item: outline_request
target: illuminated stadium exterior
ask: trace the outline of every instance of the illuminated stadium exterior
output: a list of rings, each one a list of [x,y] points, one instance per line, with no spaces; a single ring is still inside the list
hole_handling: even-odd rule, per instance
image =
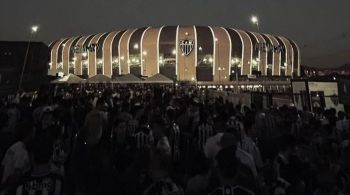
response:
[[[160,27],[150,27],[103,33],[85,36],[78,36],[56,40],[49,45],[51,52],[51,58],[49,74],[54,75],[60,72],[66,74],[71,73],[88,77],[98,74],[102,74],[112,77],[131,73],[131,74],[149,77],[160,73],[172,79],[176,79],[180,81],[225,81],[234,80],[238,77],[254,75],[269,76],[299,76],[300,71],[300,52],[296,42],[281,36],[271,35],[228,28],[204,26],[164,26]]]

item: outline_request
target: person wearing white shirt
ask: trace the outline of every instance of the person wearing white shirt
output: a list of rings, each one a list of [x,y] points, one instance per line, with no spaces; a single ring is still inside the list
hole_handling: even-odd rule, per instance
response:
[[[19,137],[19,141],[10,146],[5,155],[1,163],[1,183],[2,187],[10,186],[10,185],[15,183],[19,181],[20,178],[30,170],[30,161],[28,152],[27,147],[28,144],[31,140],[33,136],[33,127],[26,122],[19,124],[17,129]]]

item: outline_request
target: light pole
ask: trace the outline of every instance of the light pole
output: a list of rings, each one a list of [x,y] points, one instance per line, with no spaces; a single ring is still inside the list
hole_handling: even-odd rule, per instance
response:
[[[18,89],[19,91],[22,87],[22,84],[23,76],[25,68],[27,61],[27,59],[29,51],[31,41],[35,33],[38,31],[39,27],[38,25],[33,25],[32,27],[31,25],[31,30],[30,37],[27,47],[25,55],[23,64],[22,68],[19,82]]]
[[[258,33],[260,32],[259,22],[259,18],[257,16],[253,15],[252,15],[250,19],[253,25],[256,25]],[[264,84],[266,89],[266,82],[268,74],[267,75],[267,70],[265,67]],[[257,61],[258,68],[260,65],[260,61],[261,60]],[[264,91],[264,86],[263,89]]]
[[[253,15],[252,15],[250,19],[252,24],[255,25],[256,25],[257,29],[257,32],[260,33],[259,24],[259,18],[257,16]],[[258,60],[256,59],[257,65],[259,68],[260,64],[260,60]],[[260,51],[259,52],[260,54]]]
[[[252,23],[252,24],[256,25],[258,32],[260,31],[259,26],[259,20],[257,16],[253,15],[253,17],[252,15],[250,19]]]

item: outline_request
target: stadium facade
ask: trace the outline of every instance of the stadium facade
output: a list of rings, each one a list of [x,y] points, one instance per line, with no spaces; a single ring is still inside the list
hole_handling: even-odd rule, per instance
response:
[[[160,73],[172,79],[183,81],[225,81],[234,80],[238,77],[254,75],[263,76],[300,76],[300,50],[295,42],[285,37],[267,34],[246,31],[230,28],[203,26],[163,26],[161,27],[149,27],[102,33],[84,36],[78,36],[60,39],[50,43],[51,55],[49,74],[54,75],[60,72],[66,74],[71,73],[88,77],[98,74],[102,74],[112,77],[131,73],[131,74],[149,77]]]

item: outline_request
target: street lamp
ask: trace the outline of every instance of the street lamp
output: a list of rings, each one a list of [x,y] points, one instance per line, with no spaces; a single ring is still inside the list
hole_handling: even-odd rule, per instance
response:
[[[252,24],[256,25],[258,33],[260,31],[259,26],[259,20],[257,16],[253,15],[252,17],[251,15],[251,20]],[[257,63],[256,64],[259,68],[260,65],[260,61],[258,60],[256,60]],[[260,55],[260,50],[259,52],[259,57]]]
[[[140,46],[136,43],[137,44],[134,44],[133,48],[136,49],[140,48],[138,47]]]
[[[31,31],[32,33],[36,33],[38,31],[39,27],[38,25],[35,25],[31,27]]]
[[[25,68],[27,62],[28,54],[30,46],[31,41],[34,35],[35,34],[36,34],[39,28],[39,26],[37,25],[33,25],[32,27],[31,25],[31,30],[30,39],[29,39],[26,51],[24,60],[21,73],[18,89],[21,89],[22,88],[22,84],[23,76]]]
[[[258,33],[260,31],[259,28],[259,20],[257,16],[254,15],[250,17],[252,18],[250,19],[252,23],[253,24],[257,26]]]
[[[257,27],[257,31],[260,32],[259,23],[259,18],[257,16],[253,15],[252,17],[251,15],[251,20],[252,24],[256,25]],[[265,74],[264,79],[265,87],[266,89],[266,82],[268,75],[267,71],[266,70],[265,68]],[[260,60],[256,62],[259,64],[257,64],[259,68],[260,64]]]

